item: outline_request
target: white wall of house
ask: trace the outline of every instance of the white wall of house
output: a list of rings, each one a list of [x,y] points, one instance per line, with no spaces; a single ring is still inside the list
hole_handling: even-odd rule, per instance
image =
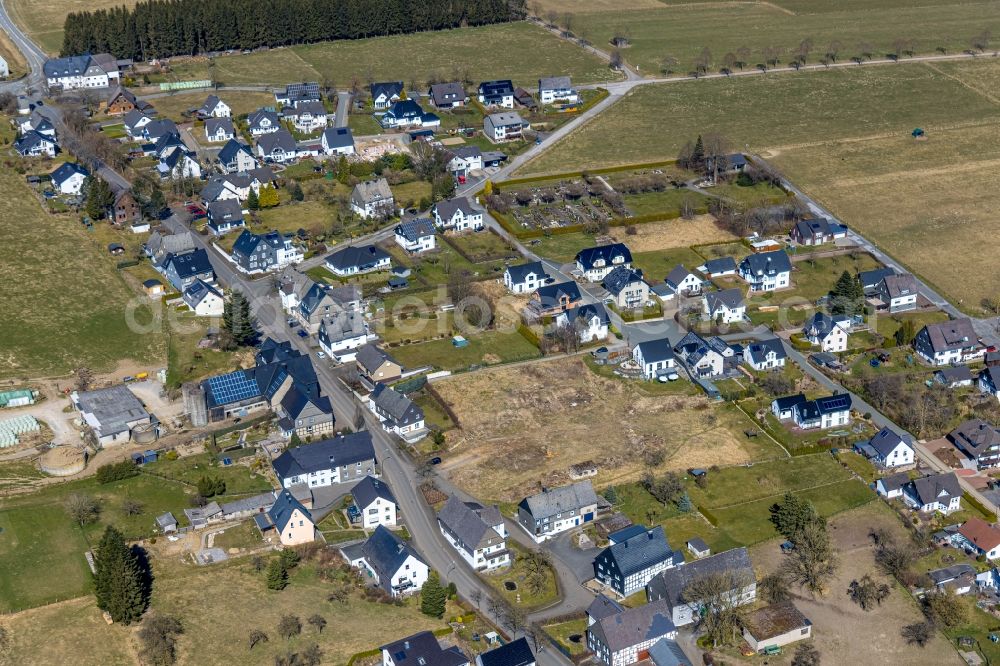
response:
[[[391,527],[397,525],[397,507],[395,503],[389,500],[379,497],[377,497],[371,504],[365,507],[358,507],[362,515],[362,524],[365,529],[374,529],[380,525]]]

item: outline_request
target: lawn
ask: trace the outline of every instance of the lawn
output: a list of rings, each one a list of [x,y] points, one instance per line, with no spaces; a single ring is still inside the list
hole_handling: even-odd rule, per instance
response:
[[[177,481],[192,487],[197,485],[198,480],[204,476],[220,478],[226,483],[226,496],[257,494],[273,489],[267,478],[250,471],[248,467],[241,465],[222,466],[210,453],[204,453],[171,461],[164,458],[144,466],[142,471]]]
[[[586,630],[588,625],[588,621],[585,617],[580,619],[568,621],[544,626],[543,628],[546,633],[568,651],[572,655],[582,655],[587,652],[586,637]],[[577,640],[570,640],[572,636]]]
[[[415,404],[423,410],[426,424],[430,427],[436,428],[442,431],[446,431],[454,427],[455,425],[444,409],[440,402],[429,392],[425,390],[421,390],[408,396]]]
[[[529,570],[525,563],[526,551],[512,540],[507,544],[511,551],[512,563],[510,567],[481,575],[499,594],[504,599],[515,607],[526,609],[532,609],[546,606],[556,602],[560,595],[556,578],[551,567],[545,567],[542,583],[537,590],[531,589],[528,584]],[[516,589],[510,590],[504,585],[508,582],[515,583]]]
[[[472,232],[460,234],[439,236],[438,240],[453,246],[457,248],[474,262],[482,262],[501,259],[516,253],[510,245],[491,230],[479,232]]]
[[[180,316],[176,318],[177,324],[170,330],[167,360],[167,385],[176,389],[187,382],[200,380],[212,375],[224,373],[238,368],[238,355],[231,352],[225,352],[213,349],[198,349],[197,344],[205,336],[208,326],[204,319],[191,316]]]
[[[193,109],[200,108],[211,91],[203,90],[196,92],[177,92],[150,100],[160,116],[172,119],[178,122],[185,120],[181,113]],[[262,92],[224,90],[218,92],[220,99],[231,107],[233,117],[247,114],[261,107],[275,107],[274,94]],[[194,132],[199,142],[204,140],[203,130],[197,128]]]
[[[650,252],[633,253],[633,267],[640,269],[646,278],[654,283],[661,283],[673,268],[682,263],[687,269],[692,270],[703,263],[703,258],[693,250],[689,248],[675,248],[667,250]]]
[[[53,216],[43,211],[19,174],[12,169],[0,170],[0,189],[7,194],[0,203],[0,216],[4,221],[7,240],[0,248],[0,298],[6,312],[17,312],[17,317],[5,317],[0,327],[3,350],[0,354],[0,377],[33,377],[65,374],[85,365],[96,371],[109,371],[120,360],[133,359],[139,362],[161,360],[167,355],[161,320],[153,318],[149,300],[133,294],[114,267],[117,260],[106,255],[106,250],[70,215]]]
[[[451,338],[447,338],[414,344],[392,347],[389,352],[407,368],[414,368],[428,365],[440,370],[461,371],[466,370],[473,366],[483,366],[530,359],[541,356],[538,348],[516,331],[485,331],[465,335],[469,345],[461,348],[454,346]]]

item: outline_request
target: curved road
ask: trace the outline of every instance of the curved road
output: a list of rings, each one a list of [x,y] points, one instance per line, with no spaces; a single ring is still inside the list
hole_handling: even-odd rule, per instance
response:
[[[11,92],[15,94],[22,94],[30,88],[40,88],[42,81],[42,69],[47,56],[35,43],[28,38],[11,18],[6,6],[6,0],[0,0],[0,28],[6,32],[26,59],[29,71],[26,76],[16,81],[0,83],[0,91]]]

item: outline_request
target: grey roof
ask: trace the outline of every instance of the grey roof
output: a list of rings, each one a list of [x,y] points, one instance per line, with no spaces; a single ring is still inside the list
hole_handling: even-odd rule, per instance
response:
[[[287,117],[295,117],[304,115],[323,116],[327,115],[326,109],[322,102],[315,100],[308,100],[291,107],[287,107],[283,109],[282,114]]]
[[[740,265],[740,269],[756,276],[775,275],[779,273],[791,271],[791,263],[788,255],[783,249],[769,252],[751,254],[744,258]]]
[[[895,269],[888,267],[881,268],[868,271],[863,271],[858,273],[858,278],[863,288],[867,290],[874,289],[886,276],[895,275]]]
[[[600,620],[624,611],[625,607],[602,593],[599,593],[587,609],[586,614],[595,620]]]
[[[374,180],[361,182],[356,185],[352,192],[351,197],[352,201],[356,201],[363,204],[387,200],[393,200],[393,195],[386,178],[379,178]]]
[[[132,421],[149,419],[150,415],[136,396],[124,385],[115,385],[110,387],[77,393],[77,404],[81,412],[92,414],[99,423],[101,434],[106,435],[124,432],[129,429],[128,423]]]
[[[957,477],[953,471],[943,474],[930,475],[916,479],[911,482],[914,493],[922,506],[936,502],[947,504],[952,497],[961,497],[962,490]]]
[[[152,141],[154,141],[165,135],[173,134],[179,136],[178,128],[172,120],[168,119],[153,119],[142,128],[143,133]]]
[[[389,654],[395,666],[459,666],[469,663],[469,659],[456,648],[442,649],[434,635],[429,631],[423,631],[411,636],[381,646],[380,649]]]
[[[368,372],[374,371],[386,361],[399,364],[393,357],[383,350],[373,344],[367,344],[359,348],[356,357],[356,363]]]
[[[321,340],[325,339],[327,344],[341,341],[366,335],[364,316],[359,312],[353,310],[349,311],[340,311],[332,315],[325,315],[320,325],[321,329],[320,334]]]
[[[167,512],[157,516],[156,521],[157,525],[162,529],[173,525],[175,528],[178,522],[171,512]]]
[[[491,545],[501,542],[503,538],[493,527],[504,522],[498,508],[494,506],[487,508],[476,505],[471,506],[463,501],[456,495],[451,495],[436,516],[443,526],[458,538],[460,542],[472,550],[480,546],[484,541]]]
[[[633,608],[629,608],[622,612],[605,618],[597,622],[588,629],[613,653],[617,652],[655,638],[664,637],[675,632],[676,628],[672,621],[670,608],[664,599]],[[680,568],[685,569],[688,565]]]
[[[956,579],[962,576],[976,576],[976,570],[972,565],[965,563],[961,563],[938,569],[928,571],[928,575],[936,585],[941,585]]]
[[[554,307],[560,304],[560,299],[565,296],[572,302],[581,301],[582,297],[576,282],[567,281],[566,282],[544,285],[538,288],[536,292],[539,301],[543,307]]]
[[[513,283],[519,283],[524,281],[528,275],[533,273],[542,280],[547,274],[541,262],[536,261],[527,263],[509,266],[506,269],[507,274],[509,275]]]
[[[614,268],[603,280],[602,285],[610,294],[617,295],[634,283],[643,281],[641,272],[619,265]]]
[[[832,232],[831,225],[827,219],[823,218],[810,218],[797,221],[795,228],[801,238],[810,238],[829,236]]]
[[[575,308],[572,308],[566,312],[568,322],[572,324],[578,319],[582,319],[589,324],[589,320],[596,316],[602,324],[606,325],[610,323],[610,318],[606,309],[603,304],[598,303],[594,304],[583,304]]]
[[[393,574],[396,573],[410,555],[422,562],[424,561],[413,547],[383,525],[379,525],[365,543],[362,550],[365,559],[369,566],[378,576],[380,583],[388,585]]]
[[[482,653],[479,657],[480,666],[529,666],[535,663],[535,657],[525,637],[520,638],[495,649]]]
[[[267,513],[278,532],[282,532],[292,518],[294,511],[297,510],[306,518],[312,521],[312,515],[287,489],[279,493],[270,509]]]
[[[342,127],[329,127],[323,131],[323,137],[328,148],[342,148],[355,145],[352,132],[350,128]]]
[[[413,242],[417,242],[421,237],[432,236],[435,234],[433,223],[429,220],[425,218],[415,218],[403,222],[396,226],[395,233],[401,236],[408,241]]]
[[[714,292],[708,292],[705,297],[710,312],[714,312],[721,306],[731,310],[744,307],[743,294],[739,288],[732,288]]]
[[[438,106],[454,104],[456,102],[464,102],[467,96],[465,92],[463,84],[459,82],[443,83],[435,84],[430,87],[429,94],[434,104]]]
[[[445,200],[435,203],[435,209],[438,215],[444,220],[448,220],[452,218],[456,211],[462,211],[463,216],[470,216],[475,214],[476,212],[469,201],[466,197],[457,197]]]
[[[575,260],[581,264],[584,271],[589,270],[593,268],[596,261],[603,259],[606,266],[612,266],[614,258],[619,257],[623,259],[622,263],[632,263],[632,256],[628,247],[622,243],[616,243],[588,248],[582,250],[577,253]]]
[[[376,245],[364,245],[360,246],[349,246],[327,256],[324,261],[333,267],[344,270],[354,267],[362,268],[366,266],[373,265],[379,261],[389,257],[389,254]]]
[[[135,128],[140,121],[146,118],[150,118],[151,116],[138,109],[133,109],[124,116],[123,121],[126,128]]]
[[[224,503],[220,505],[223,515],[231,515],[246,512],[254,512],[263,509],[265,511],[273,505],[275,501],[275,493],[272,491],[250,497]]]
[[[79,174],[85,177],[89,176],[88,170],[76,163],[65,162],[53,171],[50,175],[52,182],[58,185],[64,182],[74,175]]]
[[[37,146],[48,144],[57,145],[54,139],[32,130],[25,133],[15,141],[15,148],[20,154],[25,154]]]
[[[242,206],[238,199],[224,199],[210,203],[207,208],[207,214],[210,221],[217,226],[225,223],[234,224],[242,221]]]
[[[375,82],[370,85],[370,92],[373,99],[381,95],[385,95],[388,99],[394,96],[399,96],[403,91],[404,87],[403,82],[399,81],[393,82]]]
[[[146,247],[154,254],[164,253],[171,254],[177,254],[195,249],[194,239],[190,231],[186,231],[176,234],[164,234],[159,231],[154,231],[150,236],[146,243]]]
[[[371,399],[378,410],[388,416],[395,425],[409,425],[424,420],[423,410],[403,394],[396,391],[382,383],[378,383],[371,395]]]
[[[787,357],[784,347],[780,339],[776,338],[763,340],[752,343],[746,347],[751,359],[755,364],[765,360],[768,352],[774,351],[776,355],[776,359],[782,359]]]
[[[665,279],[665,282],[670,286],[676,289],[680,285],[682,281],[690,275],[695,275],[681,264],[677,264],[668,274]]]
[[[258,126],[261,120],[265,118],[269,120],[272,126],[279,126],[279,120],[277,114],[272,111],[264,109],[259,109],[248,114],[248,122],[251,129]]]
[[[297,150],[297,145],[294,138],[288,130],[282,128],[275,132],[264,134],[258,137],[257,142],[258,147],[264,151],[267,155],[273,154],[277,148],[286,153],[295,153]]]
[[[514,88],[511,80],[494,80],[480,83],[478,87],[479,94],[487,98],[496,97],[506,95],[512,95]]]
[[[1000,446],[1000,431],[994,426],[979,418],[973,418],[963,422],[948,434],[948,439],[971,456],[976,457],[988,451],[991,447]]]
[[[371,505],[377,499],[382,499],[395,504],[397,503],[395,498],[388,485],[384,482],[369,475],[367,475],[351,489],[351,494],[358,508],[362,509]]]
[[[234,138],[228,140],[218,154],[218,158],[221,163],[226,164],[236,159],[239,152],[243,152],[252,158],[253,154],[251,147],[238,141]],[[224,120],[230,120],[228,118]]]
[[[665,638],[659,641],[649,648],[648,652],[650,660],[657,666],[692,666],[690,661],[684,653],[677,641]]]
[[[210,295],[214,295],[221,299],[223,296],[219,290],[200,279],[196,279],[193,283],[186,288],[183,294],[183,300],[193,309]]]
[[[636,345],[641,351],[644,362],[651,363],[670,360],[675,357],[670,341],[666,338],[652,340],[642,342]]]
[[[519,126],[523,126],[527,125],[526,121],[516,112],[510,111],[489,114],[486,118],[485,123],[489,126],[494,128],[498,127]]]
[[[912,274],[887,275],[883,280],[884,289],[890,298],[899,298],[918,294],[918,286],[916,278]]]
[[[921,332],[926,335],[934,352],[939,352],[959,350],[976,343],[977,337],[971,322],[968,317],[944,322],[927,324]]]
[[[457,157],[465,159],[478,157],[481,159],[483,156],[483,152],[478,146],[472,145],[464,145],[451,148],[449,150],[453,157]]]
[[[972,381],[973,377],[971,370],[968,366],[963,365],[955,367],[948,367],[937,370],[936,372],[944,382],[948,383],[963,382],[968,382]],[[994,371],[994,367],[989,367],[983,370],[993,376]]]
[[[570,89],[572,88],[571,79],[569,76],[553,76],[539,79],[539,91],[546,90],[557,90]]]
[[[700,268],[703,268],[705,273],[714,275],[729,272],[735,272],[737,268],[734,257],[722,257],[720,258],[712,259],[705,262]]]
[[[362,431],[323,440],[286,450],[273,461],[273,467],[277,475],[282,479],[361,462],[374,461],[376,457],[370,432]]]
[[[884,477],[880,480],[887,493],[890,492],[901,489],[911,481],[907,472],[898,472]]]
[[[697,536],[693,537],[686,542],[686,545],[691,549],[698,552],[704,552],[709,549],[709,547],[702,538]]]
[[[823,339],[827,337],[838,323],[842,322],[846,319],[839,317],[835,319],[829,315],[823,312],[816,312],[812,317],[805,322],[804,329],[807,335]]]
[[[228,134],[233,134],[235,130],[231,119],[227,117],[213,118],[206,119],[205,124],[206,133],[209,135],[214,135],[221,128]]]
[[[615,561],[622,576],[626,576],[646,570],[650,567],[673,558],[674,553],[668,543],[662,526],[657,526],[648,530],[640,526],[640,532],[634,535],[607,547],[598,555],[595,561],[609,558]]]
[[[54,78],[83,75],[91,64],[91,55],[77,55],[50,59],[46,60],[43,65],[43,70],[47,78]]]
[[[206,99],[199,111],[199,113],[206,115],[210,115],[215,109],[221,101],[217,95],[211,94]]]
[[[899,434],[887,427],[884,427],[874,436],[868,442],[871,447],[883,458],[888,456],[901,442],[913,450],[913,444],[909,435],[900,436]]]
[[[654,588],[658,596],[662,598],[672,607],[682,603],[684,591],[694,582],[708,576],[732,571],[747,573],[752,579],[754,575],[751,562],[746,548],[741,547],[723,552],[676,567],[667,570],[658,575],[649,583],[649,587]]]
[[[519,506],[526,509],[536,521],[571,510],[578,510],[582,507],[597,504],[597,497],[589,480],[583,480],[570,485],[552,489],[544,490],[540,493],[523,499]]]

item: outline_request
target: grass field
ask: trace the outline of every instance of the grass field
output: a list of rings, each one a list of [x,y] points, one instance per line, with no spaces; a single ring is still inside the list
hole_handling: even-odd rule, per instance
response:
[[[185,317],[177,319],[184,324],[183,329],[179,326],[169,332],[167,363],[167,386],[179,387],[185,382],[198,380],[215,374],[219,374],[235,369],[238,364],[238,355],[231,352],[225,352],[212,349],[198,349],[197,344],[205,336],[208,326],[206,322],[194,317]]]
[[[193,108],[196,109],[201,107],[210,91],[199,91],[196,92],[177,93],[149,100],[160,116],[172,119],[178,122],[185,120],[181,113]],[[252,112],[258,108],[265,106],[273,107],[275,103],[273,95],[269,93],[248,91],[235,91],[227,90],[219,93],[219,97],[230,106],[234,117]],[[194,131],[199,140],[204,140],[203,130],[198,129]]]
[[[137,328],[140,332],[130,331],[129,316],[133,311],[136,323],[147,324],[152,319],[148,299],[136,298],[134,311],[129,307],[133,295],[114,268],[115,260],[102,253],[77,220],[70,215],[52,216],[43,211],[21,177],[13,169],[1,169],[0,189],[7,194],[0,203],[0,219],[4,220],[5,241],[0,249],[0,299],[5,311],[18,315],[5,317],[0,324],[0,337],[3,341],[0,357],[0,377],[36,377],[65,374],[84,364],[96,371],[107,371],[122,359],[142,360],[165,357],[165,339],[158,324]]]
[[[27,71],[27,66],[23,55],[5,31],[0,31],[0,55],[7,63],[9,71],[9,79],[14,79],[24,75]]]
[[[600,468],[594,485],[628,482],[650,467],[645,461],[650,451],[659,449],[664,458],[658,469],[679,469],[714,464],[733,464],[782,456],[783,452],[762,438],[747,440],[741,430],[748,425],[743,415],[730,406],[710,406],[704,398],[687,395],[648,395],[636,384],[591,373],[580,358],[566,358],[514,368],[491,369],[436,382],[434,387],[457,414],[461,427],[448,432],[442,468],[458,486],[475,491],[478,497],[511,502],[538,490],[538,483],[553,487],[568,482],[568,467],[592,459]],[[495,405],[493,410],[483,410],[481,405]]]
[[[541,355],[537,348],[517,331],[485,331],[481,333],[467,335],[468,345],[462,348],[455,347],[449,338],[391,348],[390,353],[407,368],[412,368],[430,365],[437,369],[456,371],[468,369],[472,365],[489,365],[536,358]]]
[[[215,61],[215,79],[226,85],[252,84],[263,85],[282,85],[290,81],[331,79],[339,88],[348,88],[354,76],[363,83],[370,77],[377,81],[402,80],[407,86],[414,80],[422,85],[431,76],[448,79],[467,79],[474,82],[510,77],[516,85],[537,87],[537,79],[556,73],[570,75],[576,83],[598,82],[617,78],[602,60],[530,23],[517,22],[506,24],[356,40],[346,40],[297,46],[244,55],[220,56]],[[176,60],[168,78],[174,80],[204,79],[208,77],[208,61],[204,57],[186,61]],[[499,65],[496,53],[505,54]],[[462,54],[455,58],[442,54]]]
[[[661,160],[674,155],[683,142],[699,133],[719,131],[734,143],[766,156],[796,184],[971,313],[980,313],[980,301],[999,292],[993,282],[981,279],[982,271],[1000,269],[1000,257],[978,251],[1000,234],[1000,223],[986,212],[996,207],[995,193],[1000,187],[1000,142],[996,141],[1000,102],[992,93],[1000,81],[1000,62],[984,59],[954,63],[901,65],[734,80],[716,80],[643,87],[522,169],[529,173],[564,171],[566,162],[585,168]],[[664,109],[671,114],[671,133],[660,132],[653,109]],[[927,130],[928,140],[917,143],[909,136],[915,126]],[[976,256],[976,262],[952,261],[955,256]]]
[[[134,6],[137,0],[57,0],[53,2],[37,2],[33,0],[10,0],[6,5],[8,12],[23,30],[46,51],[51,54],[58,54],[62,45],[63,28],[66,16],[73,12],[107,9],[123,5]]]

